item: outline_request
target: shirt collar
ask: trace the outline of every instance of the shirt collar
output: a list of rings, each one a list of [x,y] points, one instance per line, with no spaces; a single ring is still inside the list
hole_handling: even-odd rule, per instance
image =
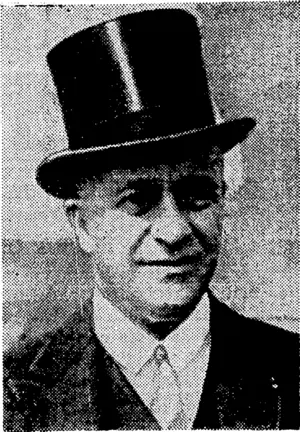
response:
[[[159,341],[145,330],[133,322],[101,295],[100,291],[96,288],[94,292],[93,304],[94,308],[94,315],[95,333],[102,344],[109,353],[123,368],[127,369],[130,373],[137,374],[146,362],[150,359],[156,346],[163,345],[166,347],[169,357],[170,362],[177,372],[185,366],[201,349],[206,342],[209,332],[210,310],[210,304],[208,295],[206,292],[190,316],[163,340]]]

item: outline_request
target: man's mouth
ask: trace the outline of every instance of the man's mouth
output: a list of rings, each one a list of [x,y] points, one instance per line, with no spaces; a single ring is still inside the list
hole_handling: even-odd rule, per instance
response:
[[[198,255],[194,255],[186,256],[174,259],[152,260],[140,260],[137,262],[139,265],[148,266],[152,266],[173,267],[180,267],[184,266],[197,264],[201,260],[201,256],[199,253]]]

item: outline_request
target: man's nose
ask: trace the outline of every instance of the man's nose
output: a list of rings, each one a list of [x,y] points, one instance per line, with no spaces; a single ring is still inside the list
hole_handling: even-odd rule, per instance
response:
[[[171,192],[166,192],[162,200],[160,208],[160,213],[152,226],[152,234],[157,242],[171,251],[175,252],[180,250],[191,243],[193,236],[192,228],[187,217],[178,207]]]

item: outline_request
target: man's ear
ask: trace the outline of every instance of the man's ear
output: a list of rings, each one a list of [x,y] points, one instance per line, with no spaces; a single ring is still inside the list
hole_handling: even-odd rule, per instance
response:
[[[64,204],[65,209],[67,217],[72,229],[76,240],[84,251],[88,253],[92,253],[95,249],[95,242],[92,236],[88,232],[84,218],[81,214],[79,206],[78,201],[74,200],[67,200]]]

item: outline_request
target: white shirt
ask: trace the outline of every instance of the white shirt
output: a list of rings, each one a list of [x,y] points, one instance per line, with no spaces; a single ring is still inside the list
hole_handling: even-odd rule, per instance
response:
[[[209,328],[210,310],[210,304],[208,294],[204,294],[201,300],[190,316],[163,340],[159,340],[142,328],[134,323],[102,296],[98,289],[94,290],[94,314],[95,332],[101,343],[118,364],[124,374],[145,404],[149,408],[154,395],[153,377],[154,373],[150,360],[156,347],[161,344],[166,348],[171,365],[177,373],[180,385],[181,398],[186,419],[186,429],[191,429],[196,416],[206,375],[210,351],[210,332]]]

